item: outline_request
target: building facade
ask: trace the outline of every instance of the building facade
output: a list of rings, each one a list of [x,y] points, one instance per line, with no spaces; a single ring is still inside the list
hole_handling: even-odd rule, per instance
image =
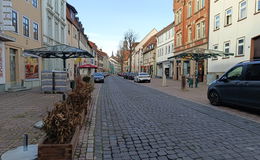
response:
[[[14,42],[16,39],[12,37],[5,34],[5,32],[10,31],[14,31],[14,28],[12,24],[12,4],[11,0],[4,0],[0,1],[0,92],[5,91],[6,89],[6,57],[5,42]]]
[[[175,56],[185,52],[195,48],[199,48],[208,49],[208,39],[209,17],[209,6],[210,0],[175,0],[173,8],[174,8],[175,22],[174,21],[175,29],[175,42],[174,46],[175,50]],[[177,80],[181,79],[181,76],[189,76],[193,77],[197,74],[195,72],[196,64],[195,62],[187,59],[174,59],[174,79]],[[207,69],[207,60],[201,60],[198,65],[198,77],[200,82],[206,81]]]
[[[151,75],[151,76],[155,76],[156,70],[156,46],[157,44],[156,35],[152,36],[143,46],[143,54],[142,52],[143,58],[143,66],[141,66],[141,71],[144,72],[145,72]]]
[[[43,35],[42,33],[43,46],[51,46],[61,44],[66,44],[67,29],[66,26],[66,0],[42,0],[42,15]],[[46,70],[63,70],[63,61],[60,59],[55,59],[51,58],[53,59],[43,59],[43,69]]]
[[[17,0],[12,2],[11,19],[14,29],[13,31],[5,32],[8,35],[15,38],[17,40],[14,42],[9,42],[5,43],[5,56],[6,54],[5,61],[6,61],[5,66],[5,72],[6,82],[5,89],[7,90],[11,88],[24,87],[30,88],[40,85],[40,73],[42,69],[41,58],[37,57],[31,57],[27,55],[24,52],[25,49],[39,48],[42,44],[42,29],[41,27],[42,25],[41,8],[42,0],[22,1]]]
[[[226,52],[234,53],[234,56],[229,56],[214,58],[209,60],[208,69],[209,74],[208,78],[210,82],[211,81],[222,75],[225,72],[234,65],[242,61],[249,60],[253,58],[260,58],[260,0],[243,0],[239,1],[235,0],[231,0],[227,1],[211,1],[210,4],[211,5],[210,16],[211,22],[210,20],[209,43],[209,48],[215,50],[220,50]]]
[[[132,66],[133,70],[131,71],[136,72],[140,72],[142,71],[141,66],[143,66],[143,47],[144,45],[150,38],[158,33],[158,32],[155,28],[153,29],[138,43],[137,43],[131,56],[132,56]],[[131,58],[128,58],[128,62],[129,60]]]
[[[173,78],[173,61],[168,60],[168,58],[173,56],[174,54],[174,23],[172,23],[157,33],[156,37],[157,39],[156,58],[156,75],[157,77],[161,77],[163,76],[163,72],[165,73],[167,78]]]

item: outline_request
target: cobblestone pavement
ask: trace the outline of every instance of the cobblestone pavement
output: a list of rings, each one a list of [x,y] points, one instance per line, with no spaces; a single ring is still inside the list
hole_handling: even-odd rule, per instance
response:
[[[34,123],[42,119],[42,118],[53,105],[56,102],[61,99],[61,95],[45,94],[41,94],[39,89],[34,89],[34,90],[12,93],[1,93],[0,96],[0,155],[6,151],[10,149],[15,148],[23,144],[23,135],[28,133],[29,137],[29,144],[36,144],[40,138],[44,135],[42,131],[33,127]]]
[[[253,160],[260,159],[260,124],[213,108],[203,106],[200,104],[185,100],[172,96],[151,88],[145,87],[117,77],[108,77],[101,88],[97,104],[94,150],[96,159],[132,160],[147,159],[153,160],[180,159],[186,160],[193,159],[203,159],[210,160],[227,159],[234,160],[239,159],[243,160],[248,159]]]
[[[88,107],[88,112],[86,116],[86,120],[84,124],[81,129],[79,138],[78,142],[74,156],[74,160],[93,160],[94,158],[94,131],[95,127],[96,109],[96,105],[100,89],[102,85],[103,84],[97,83],[95,84],[95,88],[92,95],[92,101],[89,108]]]
[[[162,79],[157,78],[153,78],[155,79],[152,79],[151,83],[139,83],[139,84],[155,89],[173,96],[179,97],[185,99],[199,103],[203,104],[209,107],[213,107],[229,113],[238,115],[245,118],[255,121],[260,123],[260,113],[259,111],[247,108],[240,107],[234,106],[228,105],[230,106],[212,106],[207,98],[207,85],[202,83],[200,83],[198,88],[187,88],[183,91],[182,89],[181,91],[181,81],[167,80],[167,85],[166,87],[162,87]]]

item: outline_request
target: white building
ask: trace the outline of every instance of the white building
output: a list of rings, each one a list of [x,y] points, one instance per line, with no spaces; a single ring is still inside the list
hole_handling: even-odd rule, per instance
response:
[[[254,58],[260,58],[260,0],[222,0],[216,1],[212,0],[210,3],[210,14],[209,45],[209,49],[219,50],[227,52],[234,53],[234,56],[223,57],[219,57],[214,59],[209,59],[208,64],[208,80],[209,82],[213,80],[217,77],[221,75],[234,65],[242,61],[248,60]]]
[[[160,31],[157,35],[157,46],[156,55],[157,71],[156,76],[158,77],[162,77],[163,75],[163,70],[166,74],[167,79],[168,78],[172,78],[173,76],[173,63],[168,60],[168,58],[174,55],[174,23],[172,23]]]
[[[49,46],[61,44],[66,44],[66,29],[66,0],[43,0],[42,3],[42,15],[43,35],[43,45],[45,46]],[[45,59],[44,58],[43,63],[44,70],[63,70],[63,63],[61,59]]]
[[[14,27],[12,25],[12,4],[11,0],[0,0],[0,92],[5,90],[6,77],[5,76],[6,72],[5,67],[5,62],[6,58],[5,53],[5,46],[4,42],[13,41],[16,39],[5,34],[4,35],[4,31],[14,31]]]
[[[153,29],[144,37],[140,43],[136,46],[132,55],[132,71],[135,72],[141,72],[141,68],[143,65],[143,54],[142,56],[143,50],[143,45],[153,36],[159,32],[154,28],[155,29]]]

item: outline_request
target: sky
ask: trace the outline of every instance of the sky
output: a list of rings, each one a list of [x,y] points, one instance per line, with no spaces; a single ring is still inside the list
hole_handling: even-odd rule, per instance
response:
[[[123,40],[124,34],[126,32],[130,29],[137,33],[137,42],[143,39],[145,35],[149,33],[154,27],[159,31],[165,27],[169,24],[173,22],[173,10],[172,6],[173,0],[67,0],[67,2],[75,7],[78,12],[78,16],[83,25],[85,29],[85,33],[89,38],[89,40],[95,42],[99,48],[100,48],[111,56],[113,51],[115,54],[119,47],[118,47],[121,40]]]

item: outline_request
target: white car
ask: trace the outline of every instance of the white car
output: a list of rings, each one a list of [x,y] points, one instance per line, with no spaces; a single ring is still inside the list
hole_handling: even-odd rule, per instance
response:
[[[134,82],[138,82],[136,83],[142,82],[146,82],[150,83],[151,82],[151,78],[149,74],[145,73],[138,73],[134,78]]]

